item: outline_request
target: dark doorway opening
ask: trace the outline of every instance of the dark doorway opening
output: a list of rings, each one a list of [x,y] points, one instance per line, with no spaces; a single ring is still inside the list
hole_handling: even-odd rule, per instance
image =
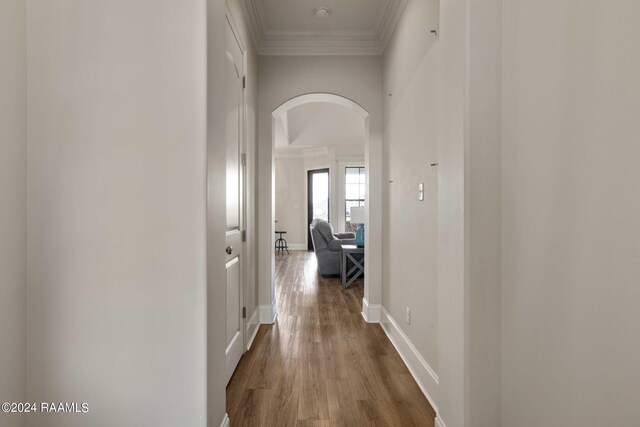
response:
[[[308,225],[307,229],[308,235],[308,250],[313,250],[313,245],[309,227],[314,219],[320,218],[330,223],[330,172],[328,168],[324,169],[309,170],[307,180],[308,218]]]

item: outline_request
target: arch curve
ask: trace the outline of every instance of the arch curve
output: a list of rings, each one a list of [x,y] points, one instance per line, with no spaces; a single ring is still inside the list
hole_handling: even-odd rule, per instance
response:
[[[340,95],[329,93],[309,93],[307,94],[299,95],[288,100],[283,103],[272,112],[273,118],[278,118],[293,108],[306,104],[314,102],[320,102],[336,104],[346,107],[354,111],[364,119],[368,119],[369,112],[356,102],[350,99]]]

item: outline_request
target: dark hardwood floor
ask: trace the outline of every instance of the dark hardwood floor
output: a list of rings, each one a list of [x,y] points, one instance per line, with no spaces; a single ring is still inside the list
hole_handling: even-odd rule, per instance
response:
[[[363,280],[356,281],[348,290],[341,289],[339,278],[324,279],[319,276],[314,253],[292,251],[290,255],[276,256],[276,286],[278,315],[276,324],[261,326],[250,351],[243,356],[227,388],[227,410],[233,426],[263,426],[268,427],[307,426],[433,426],[435,414],[395,349],[379,325],[366,323],[360,314],[363,295]]]

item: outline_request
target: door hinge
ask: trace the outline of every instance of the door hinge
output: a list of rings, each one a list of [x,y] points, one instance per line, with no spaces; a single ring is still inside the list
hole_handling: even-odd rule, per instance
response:
[[[241,156],[241,164],[242,166],[246,166],[247,162],[247,158],[246,153],[242,153]]]
[[[246,319],[246,307],[243,307],[242,310],[242,318],[245,319]]]
[[[242,88],[245,89],[246,89],[246,76],[243,76],[242,81]]]
[[[242,242],[246,242],[246,230],[242,230],[241,235]]]

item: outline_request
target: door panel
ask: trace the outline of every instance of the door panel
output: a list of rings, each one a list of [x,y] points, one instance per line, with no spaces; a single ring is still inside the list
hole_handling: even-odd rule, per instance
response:
[[[227,21],[226,34],[226,65],[225,76],[226,80],[225,93],[226,119],[226,247],[219,250],[226,250],[226,335],[225,339],[226,349],[226,378],[228,383],[243,353],[244,347],[244,321],[242,317],[243,297],[243,265],[244,261],[242,240],[243,214],[243,167],[241,163],[241,153],[243,149],[243,111],[244,107],[243,96],[243,54],[230,26]]]
[[[228,230],[240,227],[240,188],[239,184],[240,148],[242,119],[241,115],[242,99],[241,66],[242,56],[237,47],[238,52],[233,53],[228,50],[236,50],[231,45],[236,43],[232,33],[227,38],[227,52],[226,89],[226,128],[227,142],[226,163],[227,167],[226,174],[227,203],[226,226]]]
[[[243,340],[242,331],[241,310],[239,303],[241,296],[241,280],[240,257],[236,256],[226,263],[226,303],[227,307],[226,326],[226,370],[227,382],[231,377],[243,352]]]
[[[227,347],[230,345],[240,329],[240,314],[239,307],[236,307],[236,303],[240,297],[239,293],[240,273],[240,267],[239,258],[236,257],[226,264],[226,279],[227,283],[226,296],[227,306],[230,308],[227,312],[226,328]]]

